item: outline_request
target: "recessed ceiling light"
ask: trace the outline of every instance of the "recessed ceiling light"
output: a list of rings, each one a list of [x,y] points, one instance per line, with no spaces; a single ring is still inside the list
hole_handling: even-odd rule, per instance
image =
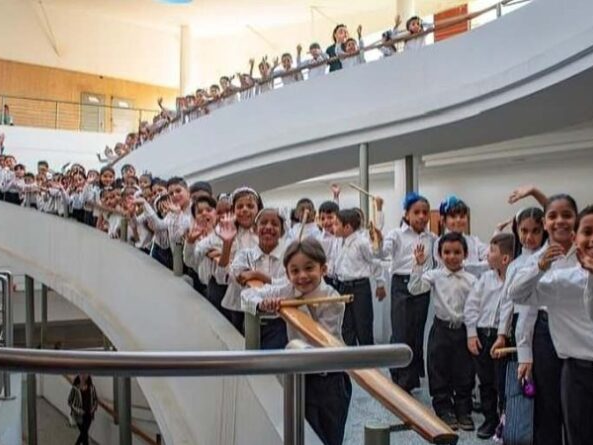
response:
[[[190,3],[194,0],[157,0],[163,3],[176,4],[185,4]]]

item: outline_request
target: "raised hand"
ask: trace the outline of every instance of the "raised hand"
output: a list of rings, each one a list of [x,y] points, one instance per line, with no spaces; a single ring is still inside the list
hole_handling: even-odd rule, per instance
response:
[[[196,221],[193,225],[188,231],[186,235],[186,241],[191,244],[193,244],[198,240],[204,235],[206,229],[204,225]]]
[[[424,245],[420,243],[420,244],[416,245],[415,249],[414,250],[414,255],[416,262],[417,265],[423,265],[426,261],[427,257],[426,259],[425,249]]]
[[[221,218],[221,219],[217,229],[217,234],[224,242],[231,243],[234,239],[237,233],[234,216],[230,213],[228,213]]]
[[[534,191],[535,187],[532,185],[524,185],[512,191],[508,199],[509,204],[513,204],[524,198],[532,195]]]
[[[298,54],[302,53],[302,49],[303,49],[301,44],[299,43],[296,48],[297,52],[297,54]]]
[[[395,18],[395,28],[398,28],[402,22],[401,16],[399,13]]]
[[[362,35],[362,25],[358,25],[357,30],[357,34],[359,39],[361,39]]]
[[[340,194],[341,190],[341,189],[339,185],[340,184],[332,183],[330,187],[331,190],[334,198],[338,198]]]
[[[584,250],[578,246],[577,251],[577,256],[582,268],[586,270],[591,273],[593,273],[593,256],[589,254]]]
[[[374,199],[377,211],[382,211],[383,206],[384,202],[383,198],[382,198],[379,196],[375,196]]]
[[[497,231],[502,232],[508,226],[512,224],[513,220],[513,218],[508,219],[508,220],[498,223],[496,227],[497,229]]]
[[[564,251],[561,245],[555,244],[550,244],[538,262],[538,266],[541,271],[547,271],[550,267],[552,263],[560,257],[564,255]]]

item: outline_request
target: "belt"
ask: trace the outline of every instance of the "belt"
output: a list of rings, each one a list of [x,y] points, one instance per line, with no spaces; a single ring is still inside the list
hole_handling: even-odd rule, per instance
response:
[[[544,310],[539,310],[538,313],[538,318],[545,322],[548,322],[548,312]]]
[[[578,366],[578,367],[585,368],[593,369],[593,361],[581,359],[573,358],[568,358],[567,361]]]
[[[457,322],[442,320],[435,316],[434,320],[434,324],[438,325],[445,328],[454,330],[462,328],[464,325],[462,321],[457,321]]]
[[[360,284],[364,284],[370,281],[369,280],[368,278],[358,278],[360,279],[348,280],[343,280],[337,279],[337,282],[343,285],[350,286],[355,286]]]

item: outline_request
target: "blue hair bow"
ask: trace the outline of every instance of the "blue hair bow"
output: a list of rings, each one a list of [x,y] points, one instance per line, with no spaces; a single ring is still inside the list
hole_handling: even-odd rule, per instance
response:
[[[459,198],[456,197],[458,196],[453,195],[449,195],[441,202],[439,210],[440,215],[446,215],[449,211],[452,208],[460,202]]]
[[[426,198],[415,192],[409,192],[405,197],[403,201],[403,210],[408,211],[412,205],[421,200],[427,201],[426,200]]]

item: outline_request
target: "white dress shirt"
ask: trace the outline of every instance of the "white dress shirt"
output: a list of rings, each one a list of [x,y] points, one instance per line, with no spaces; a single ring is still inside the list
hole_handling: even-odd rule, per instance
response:
[[[464,322],[467,328],[467,333],[468,337],[472,337],[477,336],[477,328],[496,328],[498,335],[507,335],[508,321],[511,317],[513,308],[512,301],[504,298],[504,286],[505,282],[501,279],[496,271],[490,270],[482,275],[474,285],[465,303],[464,312]]]
[[[296,290],[290,282],[283,285],[267,285],[258,289],[251,288],[245,289],[241,292],[241,305],[243,311],[253,314],[257,313],[258,304],[265,299],[274,298],[288,299],[301,298],[306,299],[320,297],[338,297],[339,293],[332,287],[326,284],[323,279],[315,290],[308,294],[302,294]],[[299,310],[307,314],[336,338],[342,341],[342,325],[345,307],[344,302],[339,303],[323,304],[315,306],[300,306]],[[290,325],[287,323],[287,334],[289,341],[297,338],[307,342],[309,341]]]
[[[343,242],[342,238],[337,237],[329,232],[323,231],[317,238],[324,250],[326,256],[327,272],[327,276],[331,278],[335,278],[335,262],[340,251],[341,246]]]
[[[318,239],[322,232],[321,231],[318,226],[314,221],[310,223],[306,223],[303,230],[303,239],[309,238],[313,238]],[[291,241],[298,241],[302,225],[302,223],[297,223],[291,227],[287,237]]]
[[[162,219],[158,216],[156,212],[148,202],[144,202],[144,210],[147,215],[147,220],[151,222],[155,231],[167,230],[170,247],[182,243],[185,233],[190,229],[193,222],[193,216],[191,213],[191,206],[188,205],[185,210],[182,210],[178,212],[168,212],[164,219]]]
[[[241,273],[247,271],[258,271],[264,273],[272,280],[272,284],[280,284],[287,281],[286,273],[283,264],[283,260],[285,247],[281,240],[278,245],[268,254],[264,253],[258,245],[254,247],[241,250],[236,253],[230,268],[232,275],[236,280]]]
[[[466,300],[476,281],[476,277],[463,269],[454,272],[444,267],[442,268],[425,271],[423,265],[415,265],[410,276],[410,280],[408,284],[408,290],[414,295],[418,295],[426,292],[432,290],[431,297],[434,303],[436,317],[442,320],[454,323],[459,323],[463,322],[464,316],[464,308]]]
[[[345,238],[336,260],[334,272],[340,281],[350,281],[365,278],[369,278],[374,277],[378,287],[384,286],[383,269],[380,260],[373,255],[372,249],[369,240],[364,238],[361,233],[356,232]]]
[[[405,221],[401,226],[390,231],[384,239],[380,251],[380,257],[391,259],[390,275],[410,275],[415,263],[414,250],[418,244],[424,244],[424,250],[427,257],[425,268],[431,269],[433,263],[432,256],[433,246],[436,236],[427,230],[419,234],[412,229]]]
[[[318,58],[311,57],[313,58],[303,61],[302,62],[300,54],[297,54],[297,66],[300,68],[306,68],[317,63],[328,60],[328,55],[322,52]],[[308,69],[308,79],[312,79],[318,77],[325,76],[328,70],[328,66],[326,62],[320,65]]]

